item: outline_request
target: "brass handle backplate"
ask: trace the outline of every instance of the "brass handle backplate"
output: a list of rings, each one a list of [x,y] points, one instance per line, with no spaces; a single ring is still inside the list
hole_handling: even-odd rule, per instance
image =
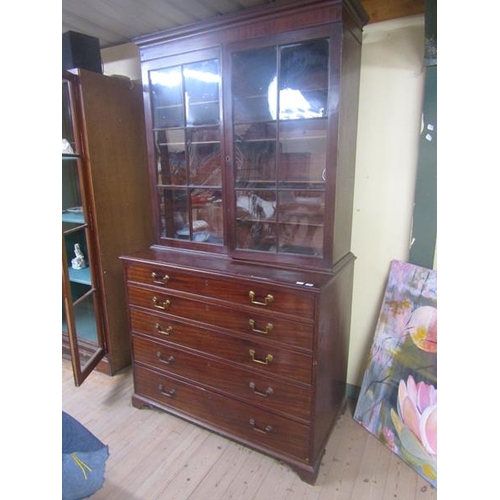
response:
[[[158,276],[155,272],[152,272],[151,275],[152,278],[154,283],[159,284],[163,284],[161,285],[167,284],[170,278],[168,275],[164,275],[163,277]]]
[[[265,360],[261,360],[254,357],[256,353],[254,349],[250,349],[249,352],[250,355],[253,362],[260,364],[268,365],[269,363],[273,361],[274,358],[272,354],[267,354],[265,358]]]
[[[249,291],[249,295],[251,303],[255,305],[259,305],[266,306],[270,304],[274,299],[273,295],[269,294],[265,295],[264,302],[257,301],[255,300],[256,294],[254,291]]]
[[[264,331],[256,328],[255,326],[256,324],[255,320],[251,319],[250,318],[249,323],[249,324],[253,333],[266,334],[272,333],[271,332],[273,328],[273,324],[271,323],[267,323]]]
[[[152,298],[153,306],[159,309],[164,310],[170,305],[170,300],[166,299],[166,300],[160,303],[159,299],[155,296]]]

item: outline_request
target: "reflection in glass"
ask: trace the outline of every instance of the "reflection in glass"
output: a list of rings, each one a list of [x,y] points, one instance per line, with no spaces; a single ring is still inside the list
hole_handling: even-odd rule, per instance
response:
[[[218,243],[222,243],[223,230],[222,215],[222,194],[221,190],[199,189],[193,189],[190,193],[192,216],[191,214],[192,228],[185,227],[183,231],[190,230],[190,236],[192,240],[197,242]]]
[[[150,82],[151,94],[153,102],[153,128],[179,127],[184,125],[183,106],[182,69],[179,65],[175,67],[150,72]]]
[[[188,213],[188,207],[187,190],[180,190],[160,189],[158,194],[159,198],[161,237],[175,238],[178,230],[180,230],[189,222]]]
[[[78,352],[78,356],[80,363],[80,369],[83,370],[88,362],[95,352],[95,347],[98,343],[98,319],[96,314],[95,301],[95,293],[90,293],[75,303],[71,306],[72,316],[78,344],[80,348]],[[63,307],[62,329],[63,335],[69,335],[70,329],[67,319],[65,308]]]
[[[157,172],[159,185],[185,185],[187,181],[186,156],[186,149],[184,139],[184,133],[183,129],[172,129],[170,130],[159,130],[154,132],[157,155]]]
[[[327,138],[329,41],[324,39],[300,43],[232,53],[232,62],[234,187],[236,191],[236,248],[278,253],[321,256],[323,247]]]
[[[280,243],[279,248],[279,253],[284,253],[300,255],[312,255],[318,257],[322,257],[323,233],[323,226],[314,226],[304,222],[298,215],[295,220],[288,224],[280,224],[279,239]]]
[[[286,253],[307,254],[320,256],[322,252],[324,219],[325,197],[324,192],[311,190],[300,191],[284,190],[280,192],[278,210],[278,218],[280,222],[279,241],[279,251]]]
[[[276,203],[276,194],[274,190],[264,191],[255,191],[237,190],[236,203],[236,240],[237,248],[245,248],[259,250],[268,251],[275,247],[276,241],[275,227]]]
[[[69,89],[69,85],[67,81],[62,81],[62,127],[63,153],[72,154],[76,152],[75,134],[74,134],[71,110],[70,94]]]
[[[233,119],[235,123],[251,121],[258,121],[262,122],[272,120],[277,110],[277,93],[271,95],[270,86],[276,75],[277,52],[276,47],[265,47],[267,48],[232,53],[232,85],[233,107]]]
[[[63,220],[65,216],[69,221],[73,217],[81,218],[83,222],[82,200],[78,175],[78,164],[76,159],[63,157],[62,164],[62,206]]]
[[[235,125],[234,129],[235,135],[234,141],[235,169],[235,185],[238,187],[258,187],[262,188],[275,186],[276,180],[276,125],[271,123],[253,123],[245,124]]]
[[[220,147],[220,131],[219,127],[200,127],[198,128],[191,128],[187,130],[189,149],[189,185],[200,185],[222,186],[222,169]]]
[[[325,180],[326,152],[326,131],[327,123],[325,119],[289,121],[280,122],[279,172],[278,179],[282,187],[309,188],[323,189]]]
[[[154,121],[154,137],[156,152],[159,203],[160,237],[200,242],[222,244],[222,172],[220,114],[220,85],[219,62],[216,58],[150,72]]]
[[[277,119],[279,109],[279,120],[322,118],[326,117],[328,112],[328,72],[329,44],[327,40],[321,39],[313,41],[278,47],[269,47],[248,51],[237,52],[232,55],[232,76],[233,116],[235,123],[255,121],[268,121]]]
[[[242,219],[237,219],[235,227],[236,244],[236,248],[243,249],[261,251],[267,252],[276,251],[276,225],[271,223],[259,222],[253,222]]]
[[[189,190],[174,190],[164,189],[160,191],[161,202],[160,207],[160,219],[162,231],[161,236],[171,238],[199,242],[221,244],[223,235],[222,210],[222,189],[204,189],[198,188]]]
[[[217,60],[211,60],[185,65],[183,68],[186,114],[186,125],[191,126],[198,125],[215,124],[219,123],[219,88],[220,78]]]
[[[279,109],[279,118],[283,120],[326,117],[327,113],[329,44],[327,40],[322,39],[303,43],[280,47]],[[273,81],[271,86],[277,86],[277,82]],[[269,92],[275,93],[274,88]]]
[[[97,323],[93,301],[95,296],[91,294],[73,306],[74,315],[78,338],[82,340],[93,342],[97,342],[97,328],[96,321]]]

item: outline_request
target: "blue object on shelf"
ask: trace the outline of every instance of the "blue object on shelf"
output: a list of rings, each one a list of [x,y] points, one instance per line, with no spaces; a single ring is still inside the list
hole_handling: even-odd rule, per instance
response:
[[[85,221],[83,213],[73,213],[69,212],[67,213],[62,213],[62,220],[63,222],[84,224],[86,222]]]
[[[109,456],[108,446],[103,443],[84,426],[70,415],[63,411],[62,416],[62,500],[77,500],[89,497],[103,486],[106,461]]]

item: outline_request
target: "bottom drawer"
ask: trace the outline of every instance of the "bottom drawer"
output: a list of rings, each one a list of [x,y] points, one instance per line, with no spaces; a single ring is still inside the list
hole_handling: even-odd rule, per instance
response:
[[[307,461],[309,452],[309,427],[292,421],[261,409],[252,406],[172,378],[141,366],[134,365],[134,374],[135,394],[156,402],[165,407],[169,407],[201,423],[205,423],[227,433],[233,437],[263,446],[272,451],[291,456],[301,461]]]

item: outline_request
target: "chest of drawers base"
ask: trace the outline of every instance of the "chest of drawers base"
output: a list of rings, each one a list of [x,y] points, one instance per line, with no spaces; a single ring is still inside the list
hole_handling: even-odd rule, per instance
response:
[[[235,434],[216,424],[211,420],[207,420],[201,419],[199,415],[188,414],[167,404],[162,404],[157,401],[142,395],[135,393],[132,397],[132,405],[138,409],[159,409],[183,419],[201,427],[225,437],[271,457],[288,466],[297,473],[302,480],[309,484],[314,485],[318,475],[321,461],[324,454],[324,448],[316,458],[315,463],[309,463],[309,460],[305,461],[296,459],[289,455],[282,453],[278,450],[272,450],[267,446],[256,440],[254,436],[244,437],[240,434]],[[251,420],[247,421],[251,427]],[[252,430],[257,434],[259,430]]]
[[[330,432],[344,405],[353,263],[355,257],[348,255],[330,272],[261,266],[236,262],[220,257],[197,259],[195,254],[150,250],[122,258],[125,268],[133,362],[134,390],[132,401],[135,408],[152,407],[166,411],[271,456],[293,468],[305,482],[314,484]]]

